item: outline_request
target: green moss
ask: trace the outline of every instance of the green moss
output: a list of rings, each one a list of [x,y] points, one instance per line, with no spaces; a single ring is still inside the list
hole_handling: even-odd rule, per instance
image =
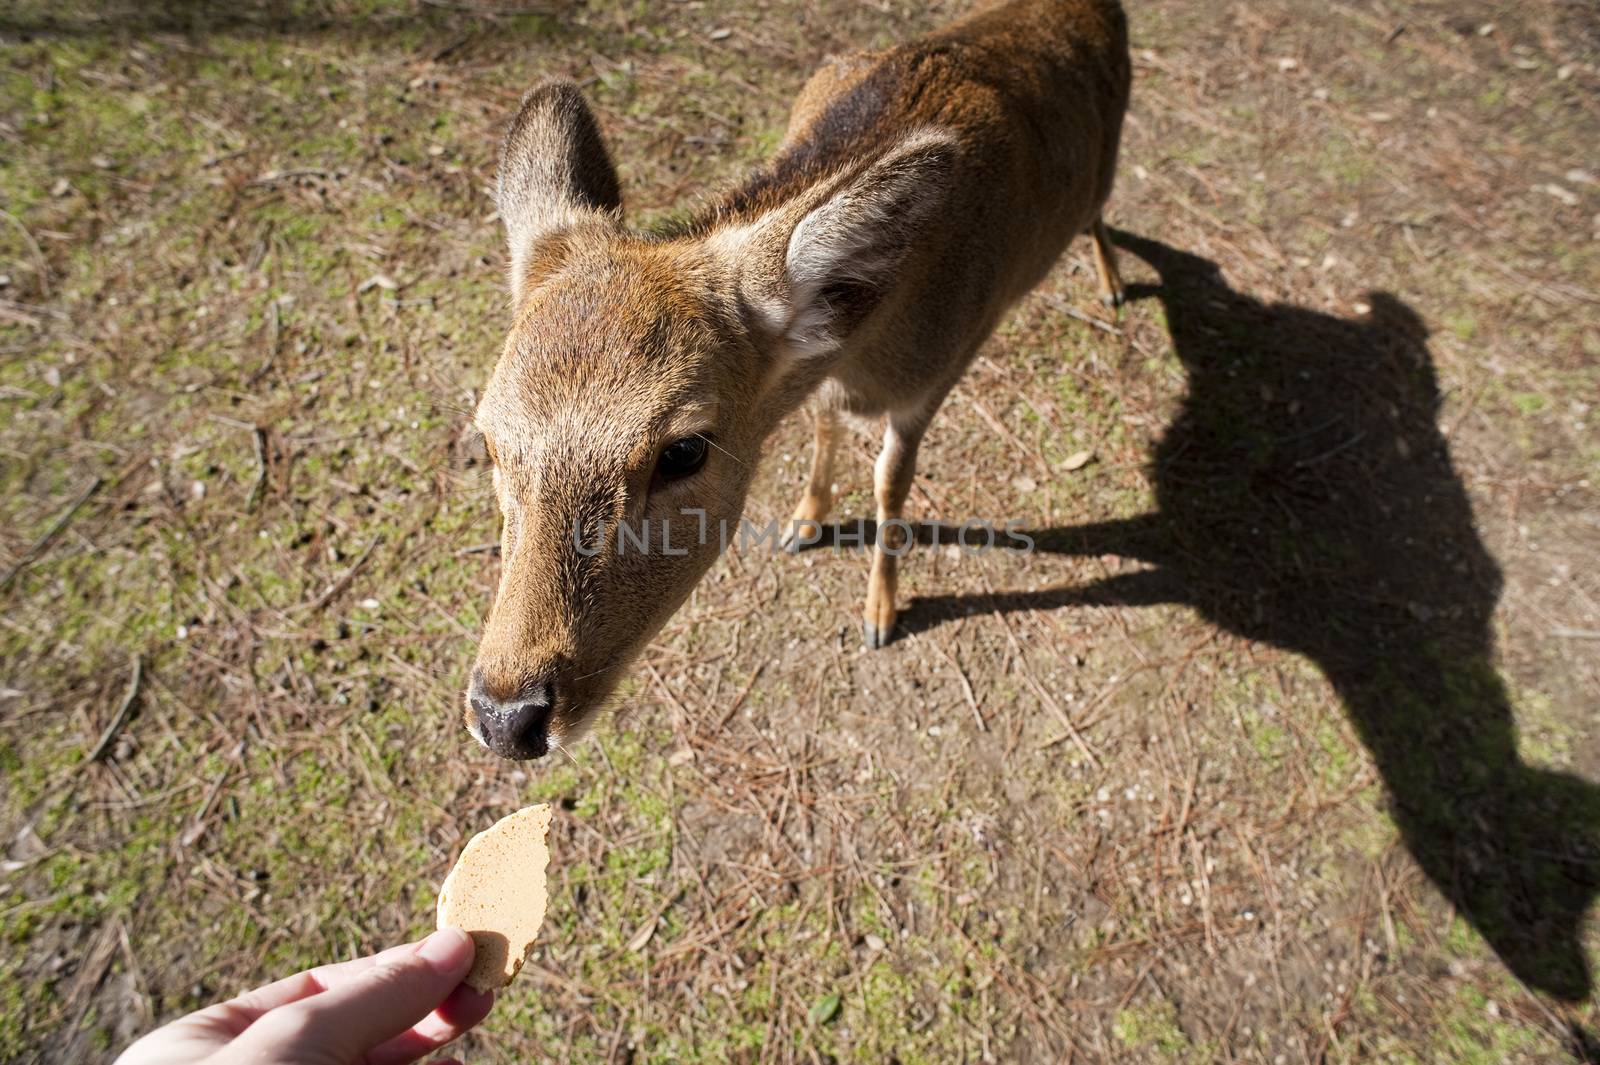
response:
[[[1549,1036],[1535,1029],[1507,1023],[1497,1007],[1492,1007],[1487,996],[1478,989],[1470,986],[1459,989],[1451,1006],[1431,1030],[1423,1056],[1425,1060],[1453,1065],[1497,1065],[1503,1061],[1527,1060],[1526,1055],[1561,1054]]]
[[[1324,787],[1330,793],[1342,790],[1353,778],[1359,766],[1358,756],[1345,740],[1343,732],[1337,727],[1332,719],[1324,719],[1317,726],[1315,739],[1324,756],[1318,771]]]
[[[24,998],[23,989],[29,982],[19,973],[20,965],[7,965],[0,969],[0,1058],[12,1061],[19,1061],[27,1058],[33,1049],[24,1026],[24,1018],[30,1003]],[[6,941],[14,941],[8,933]]]
[[[1477,331],[1477,323],[1476,318],[1472,313],[1464,311],[1446,313],[1441,317],[1444,323],[1458,339],[1465,342],[1472,340]]]
[[[1195,1049],[1188,1037],[1178,1025],[1176,1009],[1169,1001],[1161,1000],[1147,1004],[1130,1006],[1117,1011],[1112,1024],[1112,1033],[1127,1048],[1154,1053],[1164,1060],[1184,1060]]]

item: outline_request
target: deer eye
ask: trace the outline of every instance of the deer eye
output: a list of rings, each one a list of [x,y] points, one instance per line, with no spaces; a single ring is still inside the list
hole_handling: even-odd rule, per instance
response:
[[[692,476],[702,468],[708,455],[708,441],[704,436],[694,435],[672,441],[664,447],[659,457],[655,473],[657,479],[662,482],[672,482]]]

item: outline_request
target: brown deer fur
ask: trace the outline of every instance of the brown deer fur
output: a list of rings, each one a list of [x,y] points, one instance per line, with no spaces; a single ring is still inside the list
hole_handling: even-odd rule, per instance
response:
[[[550,81],[528,94],[502,148],[497,199],[508,236],[515,321],[475,417],[490,452],[503,519],[501,580],[477,657],[467,723],[483,738],[474,716],[533,699],[553,743],[575,737],[718,554],[720,522],[736,527],[764,441],[783,417],[813,396],[818,450],[796,521],[819,522],[831,507],[832,460],[838,415],[881,416],[888,423],[875,477],[879,524],[901,515],[919,443],[936,410],[1009,306],[1038,283],[1076,234],[1093,237],[1102,297],[1116,303],[1122,293],[1099,217],[1111,187],[1130,78],[1125,19],[1116,0],[1013,0],[893,49],[831,60],[802,90],[774,160],[674,233],[640,236],[623,229],[615,174],[591,114],[574,85]],[[874,552],[865,613],[867,643],[880,647],[892,632],[899,528],[890,528]],[[656,463],[670,441],[709,440],[702,469],[670,481]],[[621,550],[616,533],[623,522],[645,527],[656,539],[651,551]],[[611,537],[598,554],[579,551],[574,527]],[[543,753],[543,740],[504,752],[522,758]],[[672,554],[659,549],[661,529],[669,532]]]

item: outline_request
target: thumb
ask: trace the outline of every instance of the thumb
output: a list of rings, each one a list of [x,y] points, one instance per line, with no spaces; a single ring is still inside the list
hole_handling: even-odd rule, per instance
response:
[[[341,1063],[359,1061],[370,1049],[410,1029],[443,1003],[460,983],[470,967],[474,953],[473,940],[459,928],[446,928],[433,933],[411,951],[368,969],[349,982],[267,1014],[249,1028],[239,1042],[257,1043],[255,1049],[276,1060],[287,1053],[289,1061],[301,1056]]]

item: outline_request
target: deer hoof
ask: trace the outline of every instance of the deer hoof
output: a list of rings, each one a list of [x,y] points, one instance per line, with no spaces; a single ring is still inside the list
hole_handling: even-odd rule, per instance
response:
[[[893,639],[894,628],[893,623],[883,628],[867,621],[864,625],[864,642],[867,649],[876,650],[886,647]]]
[[[1123,290],[1119,289],[1108,293],[1101,294],[1101,302],[1111,309],[1119,309],[1125,304],[1125,294]]]
[[[823,538],[823,527],[819,520],[807,518],[796,518],[791,521],[788,531],[780,541],[780,550],[788,554],[798,554],[821,543]]]

